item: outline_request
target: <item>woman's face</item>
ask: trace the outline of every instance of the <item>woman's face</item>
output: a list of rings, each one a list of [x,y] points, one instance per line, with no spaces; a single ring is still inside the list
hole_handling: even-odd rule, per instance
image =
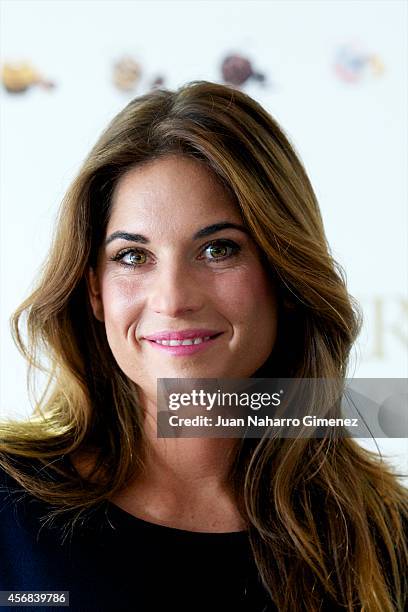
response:
[[[103,245],[100,249],[96,271],[89,269],[88,281],[89,293],[94,315],[105,324],[107,337],[113,355],[122,371],[151,399],[155,400],[157,378],[243,378],[251,376],[266,360],[272,351],[277,331],[277,306],[273,287],[262,265],[255,244],[245,229],[238,209],[232,198],[204,165],[194,159],[172,155],[129,170],[119,181],[113,194],[112,211]]]

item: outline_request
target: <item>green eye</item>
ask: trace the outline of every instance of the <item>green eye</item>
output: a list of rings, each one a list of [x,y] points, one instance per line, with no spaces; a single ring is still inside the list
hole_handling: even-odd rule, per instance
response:
[[[147,259],[146,255],[144,252],[132,251],[126,254],[123,259],[124,259],[124,261],[127,256],[129,261],[130,265],[140,265],[146,263]]]
[[[204,254],[206,254],[210,262],[214,262],[221,261],[228,259],[238,254],[240,247],[235,243],[231,241],[221,240],[217,240],[207,245],[203,250]]]
[[[135,268],[141,266],[147,262],[147,255],[144,251],[135,249],[129,249],[119,252],[118,254],[112,257],[112,261],[117,261],[122,265],[129,268]]]
[[[211,254],[212,257],[216,259],[219,258],[227,256],[229,247],[225,245],[217,246],[219,245],[211,245],[207,248]]]

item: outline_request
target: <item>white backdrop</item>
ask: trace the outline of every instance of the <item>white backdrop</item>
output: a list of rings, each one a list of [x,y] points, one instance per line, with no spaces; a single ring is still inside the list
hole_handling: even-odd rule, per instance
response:
[[[28,60],[57,86],[48,92],[36,86],[21,94],[11,94],[2,89],[1,106],[0,332],[1,336],[0,413],[23,416],[31,412],[25,387],[25,365],[11,341],[7,319],[28,292],[49,244],[52,226],[62,195],[106,122],[133,97],[146,91],[154,75],[163,74],[170,89],[197,78],[221,82],[220,64],[225,55],[235,51],[248,57],[259,71],[266,74],[268,85],[250,81],[242,88],[265,106],[284,127],[305,165],[318,196],[333,254],[346,270],[350,292],[361,301],[365,318],[364,330],[355,350],[351,375],[362,377],[408,377],[407,179],[408,157],[407,128],[408,3],[395,1],[170,1],[2,1],[1,6],[1,47],[3,62]],[[111,83],[112,64],[123,55],[132,55],[143,68],[142,80],[132,94],[119,91]],[[408,440],[378,440],[381,448],[402,471],[408,472]],[[343,77],[333,68],[338,61]],[[339,60],[342,47],[347,53]],[[355,80],[344,80],[348,73]]]

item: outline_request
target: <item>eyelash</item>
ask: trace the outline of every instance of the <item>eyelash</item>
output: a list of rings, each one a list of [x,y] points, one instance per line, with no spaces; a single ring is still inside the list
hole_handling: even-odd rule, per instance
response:
[[[231,253],[222,257],[210,260],[216,264],[221,261],[235,257],[241,251],[241,247],[233,241],[224,239],[217,239],[219,240],[214,240],[204,246],[201,253],[204,253],[209,247],[214,246],[228,247],[231,249]],[[131,268],[135,269],[139,267],[142,267],[146,264],[133,264],[125,263],[122,261],[125,256],[131,253],[146,253],[145,249],[135,248],[134,247],[122,250],[110,258],[110,261],[114,261],[127,268]]]

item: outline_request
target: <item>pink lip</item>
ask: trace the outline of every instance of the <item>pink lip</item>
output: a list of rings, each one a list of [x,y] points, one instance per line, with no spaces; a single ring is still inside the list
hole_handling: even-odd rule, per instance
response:
[[[190,355],[207,348],[215,342],[219,335],[220,335],[224,332],[218,332],[214,330],[204,329],[197,329],[193,330],[187,330],[179,332],[162,332],[144,337],[154,348],[171,354],[177,356]],[[210,336],[210,340],[203,340],[200,344],[172,346],[158,344],[155,340],[182,340],[206,336]]]

